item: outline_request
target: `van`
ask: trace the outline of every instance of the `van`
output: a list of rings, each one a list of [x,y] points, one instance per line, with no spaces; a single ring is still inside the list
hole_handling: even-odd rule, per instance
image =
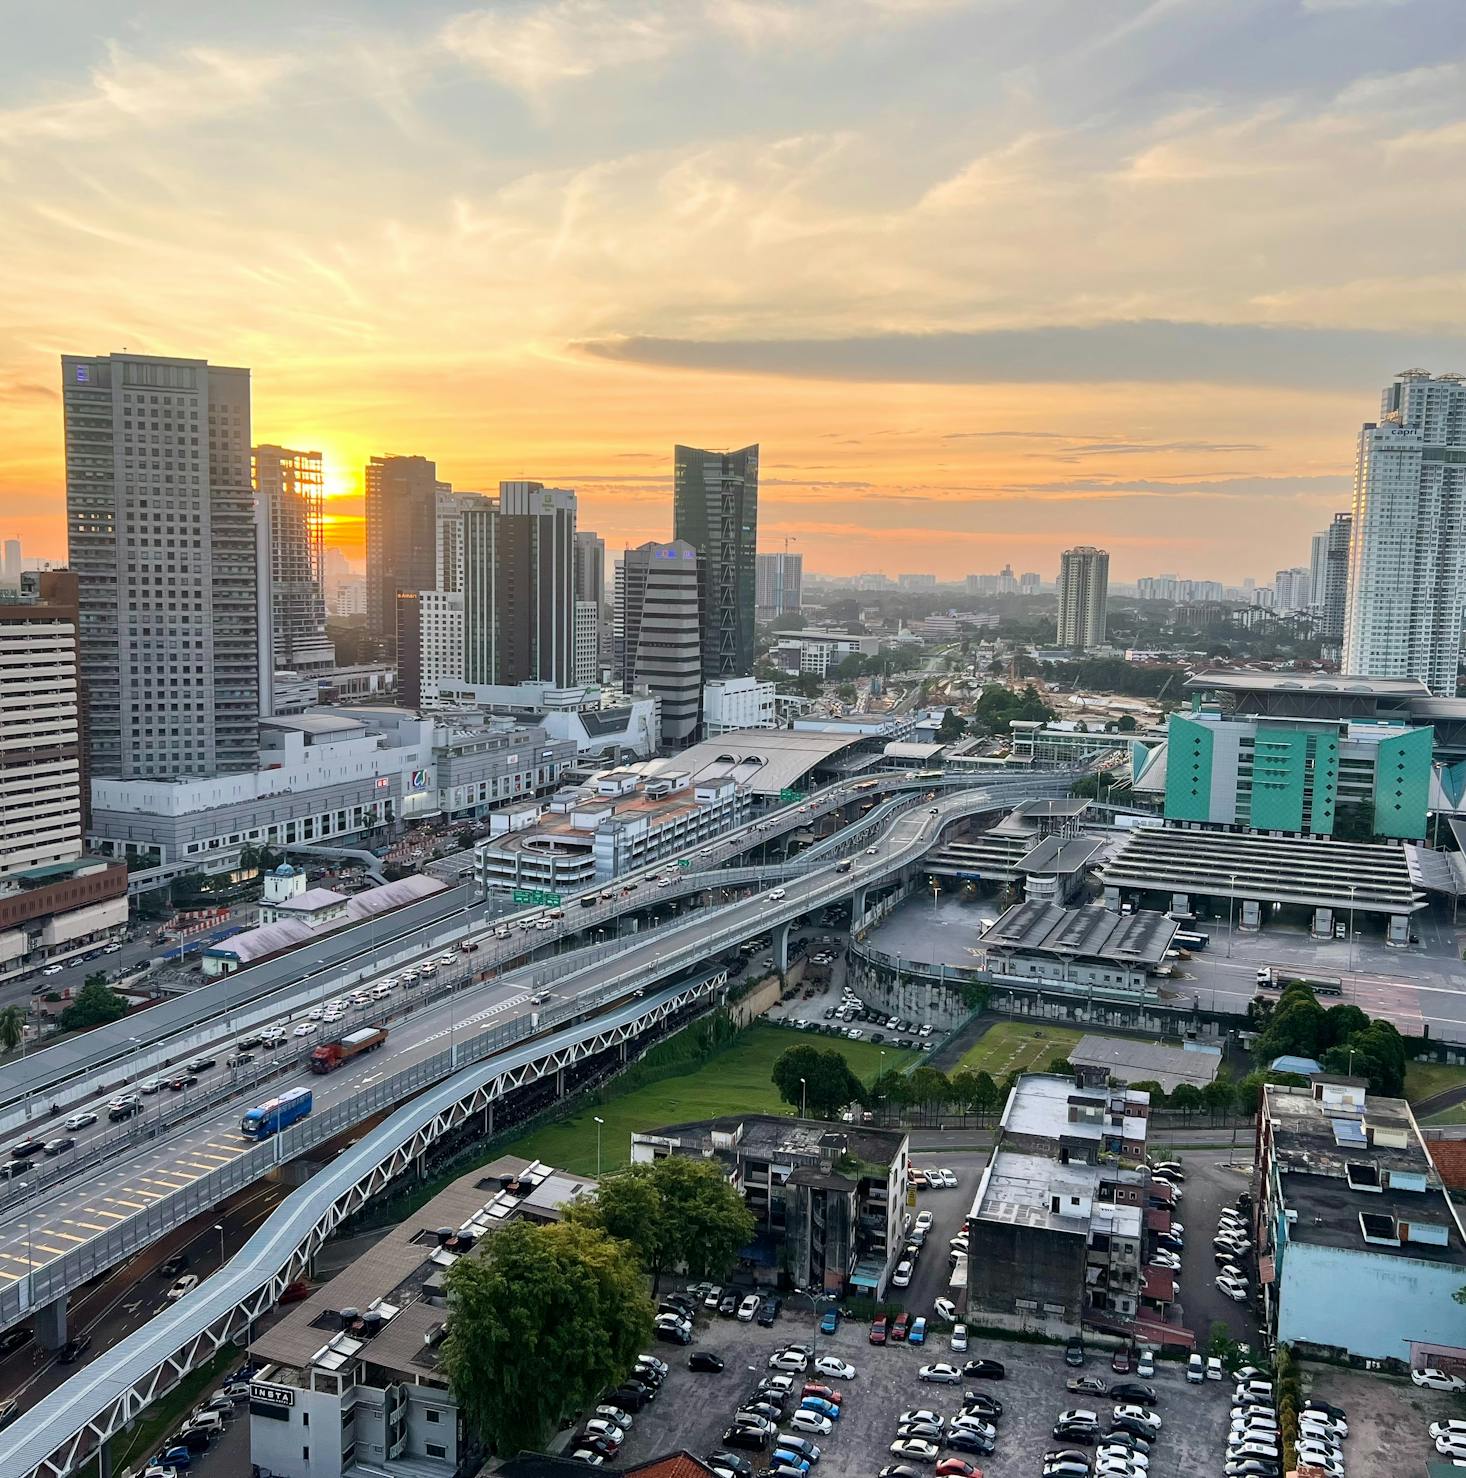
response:
[[[1186,1371],[1186,1380],[1191,1383],[1201,1383],[1205,1381],[1206,1376],[1204,1359],[1199,1353],[1194,1353],[1189,1356]]]
[[[224,1421],[222,1415],[217,1411],[205,1409],[196,1409],[190,1418],[188,1424],[188,1429],[199,1429],[212,1432],[216,1434],[224,1430]]]

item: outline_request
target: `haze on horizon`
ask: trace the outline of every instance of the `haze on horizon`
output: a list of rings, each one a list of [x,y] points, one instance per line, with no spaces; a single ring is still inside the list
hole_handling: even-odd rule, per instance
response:
[[[423,453],[460,490],[525,476],[580,490],[582,519],[613,547],[669,536],[672,444],[763,445],[760,546],[794,545],[817,572],[1053,570],[1065,544],[1103,544],[1120,581],[1163,570],[1233,580],[1308,561],[1308,535],[1349,502],[1355,436],[1392,374],[1411,365],[1466,372],[1466,6],[1451,0],[523,0],[316,7],[156,0],[142,7],[27,9],[0,58],[0,175],[7,206],[0,293],[0,536],[21,535],[28,555],[65,557],[59,354],[130,349],[250,367],[255,439],[325,451],[333,499],[331,541],[356,553],[361,466],[375,452]]]

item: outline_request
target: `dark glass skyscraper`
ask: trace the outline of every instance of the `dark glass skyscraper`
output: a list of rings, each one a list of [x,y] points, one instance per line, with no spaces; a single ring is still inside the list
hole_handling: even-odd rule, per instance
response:
[[[674,489],[674,539],[689,543],[699,554],[703,579],[702,620],[702,671],[704,680],[751,675],[753,666],[756,593],[756,562],[759,447],[755,444],[733,452],[716,452],[679,445],[675,448]]]

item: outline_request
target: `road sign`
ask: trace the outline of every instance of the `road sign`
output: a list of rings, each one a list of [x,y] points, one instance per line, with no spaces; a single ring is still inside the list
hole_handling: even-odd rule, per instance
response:
[[[692,859],[685,858],[677,860],[677,868],[685,870],[692,868]]]
[[[798,801],[803,798],[803,793],[797,790],[785,788],[780,790],[779,799],[781,803],[789,803]]]
[[[561,895],[557,893],[531,889],[514,889],[512,896],[513,903],[518,904],[558,907],[561,903]]]

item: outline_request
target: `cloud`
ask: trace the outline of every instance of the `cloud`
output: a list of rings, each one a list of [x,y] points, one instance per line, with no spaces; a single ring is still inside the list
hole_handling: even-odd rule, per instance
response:
[[[87,87],[66,96],[0,111],[0,149],[36,140],[78,141],[96,138],[129,126],[147,129],[166,127],[174,130],[190,122],[247,109],[259,102],[304,66],[301,57],[281,52],[231,52],[204,46],[186,48],[161,61],[138,57],[114,42],[107,45],[107,60],[90,71]]]
[[[846,338],[728,341],[638,337],[582,343],[581,350],[602,358],[668,368],[823,379],[920,383],[1196,383],[1354,388],[1381,379],[1382,366],[1418,362],[1446,369],[1466,362],[1466,336],[1425,336],[1256,324],[1138,321],[952,333],[890,334]],[[1242,442],[1227,448],[1201,441],[1169,443],[1160,450],[1253,450]],[[1094,447],[1095,454],[1144,448],[1135,444]]]
[[[560,0],[548,6],[509,2],[450,18],[438,34],[443,47],[461,60],[478,68],[512,89],[533,96],[557,84],[588,78],[598,72],[658,60],[668,55],[677,43],[677,33],[668,11],[654,5],[618,3],[607,0]]]

